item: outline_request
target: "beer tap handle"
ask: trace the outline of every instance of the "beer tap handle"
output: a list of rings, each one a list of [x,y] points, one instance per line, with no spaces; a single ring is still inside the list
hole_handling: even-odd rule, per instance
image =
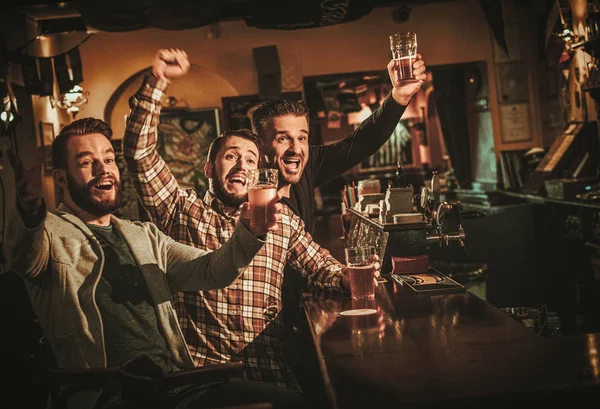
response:
[[[465,242],[466,236],[461,220],[461,210],[462,206],[458,202],[453,208],[456,219],[458,238],[459,243],[465,254],[465,256],[469,257],[469,253]]]
[[[433,196],[434,202],[436,204],[440,202],[441,190],[440,182],[438,172],[434,170],[431,182],[431,191]]]
[[[452,209],[455,216],[456,220],[457,227],[459,231],[462,229],[461,214],[461,207],[460,203],[457,203],[452,206]]]
[[[460,246],[462,249],[466,257],[470,257],[470,255],[466,245],[465,240],[461,238],[459,241]]]

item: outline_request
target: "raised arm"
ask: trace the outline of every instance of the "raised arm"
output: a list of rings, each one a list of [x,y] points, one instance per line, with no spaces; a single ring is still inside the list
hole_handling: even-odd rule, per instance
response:
[[[153,61],[153,74],[145,76],[142,86],[130,99],[130,109],[124,139],[124,156],[135,187],[138,195],[150,218],[162,231],[167,231],[173,222],[178,212],[184,205],[189,192],[179,188],[177,181],[165,162],[157,153],[157,139],[161,108],[161,100],[171,80],[183,76],[189,69],[189,62],[184,51],[172,49],[164,49],[157,52]]]
[[[345,138],[333,144],[325,146],[315,146],[311,147],[309,158],[313,163],[314,177],[318,186],[344,173],[372,155],[389,139],[406,109],[411,99],[419,90],[426,79],[426,65],[419,54],[413,64],[416,81],[408,82],[400,81],[397,74],[398,68],[393,59],[388,63],[387,68],[393,88],[384,101],[382,105],[360,124],[354,132]]]
[[[42,273],[46,268],[50,252],[48,235],[44,230],[44,222],[47,214],[44,202],[41,197],[42,185],[41,159],[38,153],[35,164],[30,170],[24,170],[22,163],[9,151],[8,156],[15,175],[16,196],[17,202],[8,219],[5,235],[4,250],[8,263],[8,269],[22,276],[32,278]]]

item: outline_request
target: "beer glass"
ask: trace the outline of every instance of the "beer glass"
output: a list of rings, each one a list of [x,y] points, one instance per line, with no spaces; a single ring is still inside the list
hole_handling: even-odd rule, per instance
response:
[[[355,300],[374,299],[375,287],[374,279],[372,273],[374,265],[373,256],[375,253],[375,246],[359,246],[357,247],[349,247],[344,249],[346,265],[349,270],[351,298]]]
[[[261,226],[265,228],[268,227],[268,221],[270,217],[269,211],[271,202],[275,199],[277,191],[278,173],[278,169],[264,169],[253,169],[248,171],[247,181],[248,191],[248,199],[250,207],[250,225],[253,227]]]
[[[401,33],[396,33],[390,36],[390,46],[392,53],[392,57],[395,62],[397,68],[400,81],[416,81],[413,71],[413,64],[416,58],[417,52],[417,38],[415,33],[409,32],[403,32]]]

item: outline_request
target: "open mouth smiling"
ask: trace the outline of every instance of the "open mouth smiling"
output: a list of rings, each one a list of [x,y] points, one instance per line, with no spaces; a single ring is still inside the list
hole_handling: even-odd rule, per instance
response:
[[[282,161],[288,169],[293,170],[297,170],[299,169],[301,164],[301,160],[297,158],[283,158]]]
[[[111,181],[102,181],[92,186],[95,188],[95,189],[107,191],[112,189],[114,185],[115,184]]]
[[[229,178],[228,178],[227,182],[232,185],[243,186],[245,186],[246,182],[246,177],[242,175],[234,175]]]

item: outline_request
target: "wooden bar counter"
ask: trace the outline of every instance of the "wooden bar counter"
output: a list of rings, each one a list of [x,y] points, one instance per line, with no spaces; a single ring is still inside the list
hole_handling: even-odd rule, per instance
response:
[[[469,292],[438,295],[417,295],[408,288],[390,279],[376,288],[376,300],[358,303],[348,297],[305,293],[303,300],[332,409],[365,408],[386,408],[545,407],[600,407],[599,364],[600,337],[594,334],[585,336],[544,338],[500,310]],[[378,311],[370,315],[348,316],[341,312],[359,308],[369,308]]]

